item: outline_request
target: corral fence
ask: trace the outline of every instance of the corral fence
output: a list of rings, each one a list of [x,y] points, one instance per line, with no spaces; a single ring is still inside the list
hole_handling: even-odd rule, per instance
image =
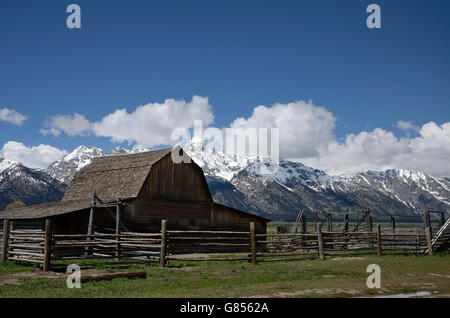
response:
[[[45,221],[45,230],[15,229],[10,221],[5,220],[2,237],[2,261],[9,260],[40,264],[44,270],[49,270],[51,266],[57,266],[59,260],[100,259],[113,259],[128,262],[158,262],[164,267],[168,262],[181,260],[186,261],[222,261],[245,260],[253,263],[262,262],[296,260],[342,256],[365,255],[374,254],[380,256],[393,253],[411,253],[420,254],[427,251],[429,255],[433,254],[430,229],[426,227],[425,234],[398,234],[381,231],[380,224],[375,232],[322,232],[320,225],[315,233],[273,234],[264,234],[256,233],[254,223],[249,223],[249,232],[213,231],[188,231],[167,229],[166,220],[162,221],[160,233],[138,233],[134,232],[106,233],[95,232],[91,235],[81,234],[53,234],[51,218]]]

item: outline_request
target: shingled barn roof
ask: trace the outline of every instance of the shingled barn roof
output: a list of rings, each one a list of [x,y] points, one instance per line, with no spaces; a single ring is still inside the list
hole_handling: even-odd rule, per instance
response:
[[[111,156],[94,158],[91,163],[76,173],[61,202],[53,202],[20,208],[0,213],[0,219],[38,219],[82,210],[90,208],[94,191],[101,200],[106,203],[114,201],[118,198],[125,199],[133,198],[137,197],[150,171],[152,165],[171,153],[172,148],[166,148],[137,154],[117,156]]]
[[[104,202],[111,202],[119,198],[125,199],[137,197],[148,175],[153,164],[154,164],[170,153],[172,148],[166,148],[137,154],[117,156],[111,156],[94,158],[91,163],[79,171],[74,177],[62,200],[67,201],[84,200],[90,203],[92,200],[92,194],[96,191],[97,196]]]

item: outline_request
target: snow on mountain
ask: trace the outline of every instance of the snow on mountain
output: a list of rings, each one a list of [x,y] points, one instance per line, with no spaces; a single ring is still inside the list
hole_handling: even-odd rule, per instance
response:
[[[107,155],[112,156],[116,156],[129,154],[129,150],[126,149],[122,147],[118,146],[116,147]]]
[[[257,161],[256,157],[252,158],[244,155],[235,155],[227,154],[222,151],[214,151],[204,143],[192,141],[185,144],[183,148],[186,152],[193,160],[197,164],[201,167],[206,175],[211,176],[215,176],[223,178],[226,180],[230,181],[235,174],[244,169],[250,164]]]
[[[3,210],[8,204],[18,200],[23,201],[26,205],[30,205],[53,201],[57,201],[61,199],[66,188],[66,186],[46,173],[38,170],[29,168],[24,166],[20,163],[4,159],[0,161],[0,210]]]
[[[348,193],[353,191],[377,191],[387,196],[400,202],[407,208],[416,213],[421,212],[426,209],[449,210],[450,206],[450,182],[445,178],[438,178],[422,172],[399,169],[393,169],[384,171],[368,171],[340,177],[330,185],[325,185],[324,188],[332,186],[335,191]]]
[[[48,174],[61,182],[68,184],[76,172],[83,168],[91,162],[93,158],[98,157],[107,156],[102,149],[92,146],[80,146],[67,155],[49,165],[45,170]],[[148,151],[148,149],[142,146],[138,145],[129,150],[119,146],[114,149],[107,155],[114,156],[138,153]]]
[[[115,147],[108,155],[109,156],[116,156],[130,154],[140,153],[144,152],[149,151],[148,149],[143,146],[139,145],[136,145],[130,150],[124,148],[119,146]]]
[[[0,173],[7,169],[19,164],[18,162],[12,161],[4,158],[2,154],[0,152]]]
[[[80,146],[67,155],[49,165],[45,170],[49,175],[63,183],[69,183],[75,173],[90,163],[94,157],[106,156],[102,149],[92,146],[89,147],[85,146]]]

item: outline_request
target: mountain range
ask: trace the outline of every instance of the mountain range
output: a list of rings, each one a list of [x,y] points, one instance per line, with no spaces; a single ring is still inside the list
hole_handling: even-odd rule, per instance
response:
[[[299,162],[280,160],[279,164],[269,161],[262,161],[254,157],[229,155],[204,149],[202,145],[190,143],[183,148],[204,171],[212,194],[215,201],[227,205],[276,220],[290,221],[294,220],[299,210],[304,208],[307,215],[316,212],[333,212],[358,211],[369,208],[375,217],[385,217],[392,214],[407,217],[416,216],[426,210],[450,211],[450,179],[430,175],[426,173],[401,169],[395,169],[383,171],[368,171],[352,174],[332,176],[323,171],[306,166]],[[21,164],[0,157],[0,210],[13,201],[20,200],[28,205],[59,200],[76,172],[91,162],[94,157],[113,155],[122,155],[147,151],[146,147],[136,146],[130,150],[118,146],[107,154],[101,148],[81,146],[42,170],[28,168]]]

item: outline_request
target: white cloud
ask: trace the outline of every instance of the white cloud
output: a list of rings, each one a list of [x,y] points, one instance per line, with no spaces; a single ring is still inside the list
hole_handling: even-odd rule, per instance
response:
[[[182,100],[167,99],[162,103],[151,103],[143,106],[139,106],[134,112],[129,113],[124,109],[118,109],[113,113],[106,116],[99,122],[93,123],[93,130],[97,136],[110,137],[112,141],[119,142],[125,141],[138,143],[150,147],[175,143],[170,139],[173,129],[180,127],[189,128],[193,126],[194,120],[202,120],[204,125],[212,124],[214,118],[211,105],[210,105],[207,97],[194,96],[190,102]]]
[[[134,111],[130,113],[125,109],[117,109],[112,113],[107,115],[101,120],[97,122],[89,122],[84,116],[79,114],[69,115],[60,115],[49,118],[46,129],[41,129],[41,133],[57,136],[63,132],[70,136],[83,135],[92,133],[100,137],[108,137],[114,142],[122,142],[126,141],[130,143],[136,142],[147,147],[152,147],[160,145],[165,145],[175,143],[170,138],[174,128],[183,127],[189,129],[193,126],[194,120],[202,120],[204,125],[208,125],[212,123],[214,119],[211,106],[207,97],[194,96],[189,103],[183,100],[167,99],[162,103],[151,103],[137,107]]]
[[[357,134],[350,134],[343,143],[331,142],[326,151],[320,153],[320,155],[314,158],[303,160],[307,164],[324,169],[333,174],[348,172],[355,172],[367,170],[381,170],[395,168],[401,168],[426,172],[438,176],[450,176],[450,166],[449,162],[450,154],[450,123],[445,123],[440,126],[432,121],[422,126],[419,130],[419,137],[413,138],[397,138],[393,133],[377,128],[370,132],[363,131]]]
[[[393,132],[378,128],[371,131],[363,131],[347,135],[342,143],[334,137],[334,131],[336,119],[332,113],[325,108],[314,105],[312,101],[297,101],[292,103],[284,104],[277,103],[269,107],[263,105],[255,107],[249,118],[238,118],[231,123],[230,128],[279,128],[280,138],[280,154],[282,158],[297,160],[316,168],[326,170],[332,174],[370,170],[381,170],[393,168],[402,168],[421,171],[440,176],[450,176],[450,123],[438,124],[431,122],[419,127],[408,121],[397,121],[397,127],[407,132],[406,138],[399,138]],[[140,106],[130,113],[125,109],[118,109],[96,122],[89,122],[83,115],[77,114],[51,117],[42,133],[57,136],[63,132],[70,136],[91,134],[109,138],[114,142],[122,142],[137,143],[149,147],[172,144],[170,137],[173,130],[178,127],[192,128],[194,120],[202,120],[204,128],[215,120],[207,97],[193,96],[191,101],[168,99],[161,103],[152,103]],[[417,132],[417,137],[412,138],[408,135],[411,130]]]
[[[415,127],[411,121],[408,122],[404,121],[400,121],[402,120],[398,121],[396,125],[399,129],[407,131],[408,130],[413,130]]]
[[[16,125],[21,126],[27,118],[28,117],[12,109],[5,108],[1,108],[3,109],[0,109],[0,120],[3,121]]]
[[[333,134],[333,130],[335,126],[335,118],[332,113],[323,107],[316,106],[310,101],[297,101],[289,104],[281,104],[277,103],[270,107],[262,106],[257,106],[250,117],[246,119],[242,118],[238,118],[231,124],[231,128],[279,128],[280,140],[280,156],[290,158],[294,157],[301,158],[308,158],[316,156],[334,140]]]
[[[40,132],[44,135],[50,134],[57,137],[63,132],[72,137],[79,135],[81,136],[89,134],[92,129],[92,124],[82,115],[76,113],[72,115],[60,115],[49,117],[46,124],[47,129],[41,129]]]
[[[311,102],[298,101],[290,104],[276,104],[270,107],[262,106],[256,107],[249,119],[238,118],[231,124],[232,128],[264,128],[278,127],[280,131],[280,157],[300,161],[315,168],[323,169],[332,174],[373,170],[382,170],[396,168],[401,168],[421,171],[440,176],[450,176],[450,123],[445,123],[440,126],[433,122],[428,123],[419,128],[411,122],[397,121],[397,127],[408,132],[415,131],[420,135],[415,138],[410,138],[409,134],[404,138],[399,138],[392,132],[380,128],[347,135],[343,142],[339,142],[334,136],[335,116],[325,108],[316,106]]]
[[[35,168],[45,168],[51,163],[58,159],[67,154],[67,151],[56,148],[52,146],[48,145],[41,144],[37,146],[28,147],[21,142],[11,141],[7,141],[3,146],[1,152],[5,158],[11,160],[20,162],[28,167]]]

